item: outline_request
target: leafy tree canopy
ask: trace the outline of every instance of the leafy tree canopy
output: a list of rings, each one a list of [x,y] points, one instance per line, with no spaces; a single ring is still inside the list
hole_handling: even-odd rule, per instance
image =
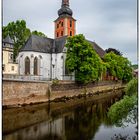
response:
[[[122,53],[120,51],[113,48],[109,48],[104,51],[107,53],[113,52],[117,55],[123,56],[122,55]]]
[[[104,56],[104,61],[106,64],[108,72],[113,76],[117,77],[120,80],[126,81],[130,81],[132,78],[132,70],[130,61],[128,59],[116,54],[112,52],[108,53]]]
[[[14,21],[9,23],[7,26],[3,26],[2,29],[2,35],[3,39],[7,37],[9,34],[10,38],[14,41],[14,60],[15,60],[18,53],[20,49],[24,44],[25,46],[25,43],[31,34],[35,34],[40,36],[44,36],[46,35],[40,32],[34,31],[31,33],[30,29],[26,27],[26,21],[24,20],[17,20],[15,23]]]
[[[32,35],[42,36],[43,37],[47,37],[44,33],[40,32],[39,32],[35,30],[35,31],[32,32]]]
[[[104,67],[103,63],[101,59],[98,55],[94,50],[91,44],[87,41],[86,41],[85,37],[81,34],[79,35],[78,35],[71,37],[68,38],[66,46],[68,49],[67,51],[66,66],[69,70],[71,72],[75,72],[75,80],[77,83],[81,83],[84,84],[90,82],[94,80],[98,80],[99,76],[100,77]]]
[[[133,70],[138,69],[138,65],[137,64],[133,64],[135,65],[132,65],[132,68],[135,69]]]

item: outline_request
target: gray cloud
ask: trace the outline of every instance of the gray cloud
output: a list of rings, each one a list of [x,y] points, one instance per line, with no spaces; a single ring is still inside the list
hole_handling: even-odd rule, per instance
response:
[[[137,63],[137,6],[137,0],[87,0],[89,1],[81,0],[70,0],[70,6],[73,11],[73,15],[77,20],[77,33],[83,33],[86,37],[86,38],[97,42],[101,47],[105,49],[110,47],[118,49],[124,54],[124,56],[129,58],[132,63]],[[23,0],[25,1],[17,0],[3,0],[3,24],[5,25],[11,21],[15,21],[18,19],[25,19],[28,27],[32,30],[38,30],[43,32],[49,37],[53,38],[54,30],[54,25],[53,21],[58,17],[57,12],[61,5],[61,0]]]

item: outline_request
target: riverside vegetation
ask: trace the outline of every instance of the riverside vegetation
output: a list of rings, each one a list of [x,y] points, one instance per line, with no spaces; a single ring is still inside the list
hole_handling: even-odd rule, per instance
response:
[[[125,95],[122,99],[111,106],[108,113],[108,117],[110,118],[112,123],[117,126],[123,127],[127,127],[125,125],[125,123],[129,123],[130,122],[133,124],[137,124],[138,118],[138,79],[132,79],[127,85],[127,87],[125,89]],[[123,137],[120,135],[115,137],[116,140],[120,139],[124,140],[127,139],[127,136]],[[136,140],[138,138],[134,137],[133,136],[132,140]]]

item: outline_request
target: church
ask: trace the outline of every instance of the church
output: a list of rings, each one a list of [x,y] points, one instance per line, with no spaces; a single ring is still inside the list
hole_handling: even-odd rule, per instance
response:
[[[70,8],[69,4],[69,0],[62,0],[62,4],[60,9],[58,11],[58,18],[54,21],[55,27],[55,32],[54,30],[55,35],[54,39],[46,37],[42,37],[34,35],[30,36],[25,45],[21,48],[17,58],[19,75],[27,76],[40,77],[41,79],[48,80],[56,79],[61,80],[74,80],[74,73],[70,74],[68,72],[65,66],[66,55],[67,49],[65,45],[67,41],[67,37],[76,35],[76,21],[73,17],[73,12]],[[94,42],[90,41],[88,41],[92,44],[93,48],[100,57],[103,58],[105,51]]]

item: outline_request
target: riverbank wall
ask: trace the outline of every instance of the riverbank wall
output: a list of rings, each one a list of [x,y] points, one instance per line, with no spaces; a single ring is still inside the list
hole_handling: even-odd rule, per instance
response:
[[[123,89],[125,86],[120,82],[106,81],[102,81],[97,83],[93,83],[85,86],[79,86],[73,83],[62,82],[57,84],[53,84],[50,82],[44,82],[28,81],[8,80],[3,80],[2,91],[3,89],[2,100],[2,105],[4,106],[8,106],[13,107],[22,106],[28,104],[33,104],[47,102],[52,102],[50,101],[59,102],[66,102],[66,101],[71,99],[84,97],[89,96],[89,97],[92,96],[105,94],[105,92],[112,91],[119,89]]]

